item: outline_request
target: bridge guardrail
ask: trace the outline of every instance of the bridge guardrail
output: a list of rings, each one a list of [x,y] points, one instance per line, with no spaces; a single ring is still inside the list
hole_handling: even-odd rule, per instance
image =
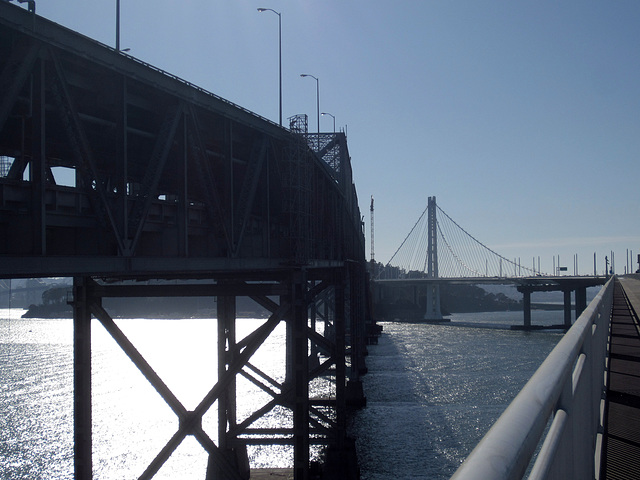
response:
[[[501,480],[522,478],[526,471],[539,444],[550,419],[551,424],[531,471],[528,479],[561,478],[594,478],[595,452],[600,422],[600,404],[604,387],[605,359],[613,295],[613,276],[593,300],[545,360],[529,381],[455,473],[451,480]]]

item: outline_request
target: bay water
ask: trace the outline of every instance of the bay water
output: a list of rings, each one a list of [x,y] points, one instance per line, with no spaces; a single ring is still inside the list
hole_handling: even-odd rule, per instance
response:
[[[562,336],[557,329],[527,332],[509,329],[511,325],[523,325],[522,312],[489,312],[491,313],[453,314],[450,323],[437,325],[386,322],[378,345],[369,347],[367,365],[370,373],[364,377],[364,388],[368,407],[357,412],[352,420],[352,434],[356,439],[362,478],[367,480],[404,479],[440,480],[449,478],[519,392]],[[546,325],[561,324],[563,312],[554,311],[533,311],[533,324]]]
[[[454,314],[449,324],[435,325],[385,322],[379,344],[368,347],[367,365],[369,372],[363,380],[368,406],[350,417],[350,434],[355,437],[363,479],[448,479],[549,353],[562,335],[554,331],[521,332],[508,329],[511,324],[522,324],[522,312]],[[20,319],[21,309],[0,309],[0,478],[8,480],[25,479],[73,479],[73,328],[71,319]],[[137,478],[179,427],[175,415],[96,320],[92,324],[93,478],[106,480]],[[117,324],[188,410],[193,410],[215,383],[217,376],[216,319],[121,319]],[[195,439],[189,435],[154,478],[165,479],[204,479],[208,456]],[[250,361],[278,382],[284,380],[285,328],[281,324]],[[250,447],[249,456],[252,468],[291,466],[291,448],[283,447]],[[238,381],[238,417],[243,418],[272,398],[240,377]],[[261,426],[279,426],[291,423],[290,413],[278,408],[261,420]],[[533,312],[533,324],[561,324],[563,312]],[[203,417],[203,429],[216,441],[217,404]],[[254,330],[265,320],[237,319],[238,340]],[[333,387],[328,380],[318,379],[311,387],[315,395],[330,395]]]

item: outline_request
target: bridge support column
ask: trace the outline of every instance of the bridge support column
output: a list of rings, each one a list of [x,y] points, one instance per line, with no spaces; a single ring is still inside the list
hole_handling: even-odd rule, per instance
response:
[[[424,316],[424,320],[428,322],[439,322],[444,320],[444,317],[442,316],[440,304],[440,292],[438,284],[430,284],[427,288],[426,307],[426,311]]]
[[[227,381],[227,386],[218,398],[218,441],[219,453],[217,450],[209,455],[206,480],[215,480],[225,478],[229,473],[224,469],[232,465],[238,478],[249,479],[250,469],[246,446],[237,443],[235,435],[229,434],[237,427],[237,391],[235,374]],[[224,378],[229,375],[228,369],[235,363],[236,343],[236,297],[231,295],[218,296],[217,308],[218,324],[218,379]],[[227,464],[222,464],[219,459],[221,453]],[[228,285],[222,281],[220,285]]]
[[[438,279],[438,274],[437,224],[436,213],[437,215],[436,201],[436,197],[428,197],[428,231],[427,266],[427,277],[431,279]],[[438,322],[443,321],[440,305],[440,296],[439,283],[428,284],[427,290],[426,309],[424,320],[428,322]]]
[[[586,287],[580,287],[575,290],[575,310],[576,320],[580,316],[587,306],[586,293]]]
[[[218,337],[218,378],[223,378],[227,372],[227,365],[232,363],[231,357],[235,340],[235,297],[225,296],[218,297],[217,308],[218,319],[217,323]],[[218,437],[219,447],[224,451],[228,448],[227,427],[231,428],[235,423],[235,378],[230,381],[228,386],[218,399]],[[209,462],[211,465],[211,458]]]
[[[74,478],[78,480],[92,480],[92,414],[91,391],[91,327],[90,298],[87,292],[88,279],[83,277],[74,278],[74,294],[73,309],[74,313],[73,346],[74,355],[73,359],[74,371],[74,469],[75,473]]]
[[[346,352],[346,327],[345,316],[346,312],[345,303],[345,285],[344,278],[341,274],[340,278],[335,279],[335,287],[334,303],[335,319],[334,323],[335,331],[335,348],[337,352]],[[338,354],[335,365],[336,373],[336,424],[338,432],[344,432],[346,429],[346,384],[347,380],[346,363],[346,356]],[[338,448],[341,448],[342,436],[340,433],[337,438]]]
[[[358,308],[358,301],[354,301],[354,286],[358,288],[359,276],[359,270],[350,266],[337,272],[338,276],[334,279],[335,289],[335,349],[338,353],[335,364],[336,374],[336,415],[335,434],[326,451],[326,459],[323,469],[323,478],[341,478],[347,480],[360,479],[355,448],[355,442],[346,435],[347,427],[347,408],[363,406],[367,403],[362,390],[362,384],[359,378],[359,370],[354,363],[357,353],[353,351],[354,345],[362,341],[359,331],[361,327],[356,327],[354,320],[359,315]],[[350,334],[351,352],[351,370],[348,376],[345,358],[346,354],[342,356],[339,352],[346,352],[346,334],[348,330]]]
[[[310,348],[309,365],[310,369],[314,369],[319,367],[319,356],[320,352],[318,347],[316,343],[311,342]],[[318,311],[317,313],[317,304],[315,300],[312,300],[309,306],[310,329],[315,332],[317,328]]]
[[[308,311],[306,281],[305,271],[297,271],[292,274],[291,284],[292,296],[292,309],[290,319],[292,329],[293,391],[294,389],[293,413],[294,480],[309,480],[309,461],[310,457],[309,448],[309,374],[308,339]]]
[[[565,329],[569,329],[572,323],[571,302],[571,290],[567,289],[563,290],[564,298],[564,325]]]
[[[348,264],[349,272],[350,296],[349,302],[350,308],[350,327],[352,342],[352,368],[351,381],[358,381],[359,377],[367,372],[364,359],[365,355],[365,347],[364,343],[365,333],[365,315],[364,311],[365,287],[365,271],[360,265],[354,263]]]
[[[531,290],[523,290],[523,305],[524,325],[524,329],[527,330],[531,329]]]
[[[172,410],[178,420],[178,430],[146,468],[139,478],[150,479],[160,470],[186,436],[194,436],[208,453],[207,480],[221,479],[242,480],[250,476],[246,445],[292,445],[295,480],[308,480],[311,476],[311,445],[326,445],[327,459],[323,468],[326,478],[358,478],[354,441],[347,437],[347,412],[351,390],[361,392],[360,373],[364,363],[355,360],[353,346],[358,344],[363,351],[364,329],[352,321],[366,316],[360,292],[364,273],[357,268],[344,267],[319,270],[296,268],[269,278],[248,276],[224,277],[214,283],[142,284],[113,284],[94,281],[90,277],[74,279],[74,401],[75,479],[86,480],[92,479],[91,382],[91,317],[95,317]],[[218,379],[195,409],[189,412],[119,328],[111,316],[102,306],[102,298],[155,297],[178,297],[183,296],[218,296]],[[287,340],[287,379],[281,384],[249,360],[282,320],[290,324]],[[268,320],[240,341],[236,339],[236,300],[238,296],[249,297],[273,313]],[[259,388],[268,391],[273,399],[239,423],[236,414],[236,375],[242,375]],[[329,323],[329,309],[333,308],[333,327],[326,336],[309,327],[309,306],[321,298],[325,301],[324,322]],[[293,425],[262,429],[253,423],[279,405],[290,412]],[[335,376],[335,398],[310,398],[310,382],[322,375]],[[218,443],[214,443],[202,427],[202,416],[218,402]],[[312,349],[321,355],[321,361],[312,367],[309,361],[309,353]],[[272,299],[280,296],[280,304]]]
[[[365,340],[365,316],[364,312],[365,284],[365,273],[364,268],[354,263],[349,263],[348,268],[349,315],[350,321],[349,328],[351,344],[351,369],[346,389],[346,402],[351,407],[365,407],[366,401],[360,376],[366,374],[367,370],[364,359],[365,351],[364,338]]]

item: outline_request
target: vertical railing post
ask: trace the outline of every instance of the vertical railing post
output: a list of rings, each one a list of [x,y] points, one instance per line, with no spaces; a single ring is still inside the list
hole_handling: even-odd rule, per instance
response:
[[[567,415],[567,423],[564,428],[561,435],[562,439],[559,446],[558,451],[555,455],[554,470],[555,475],[559,478],[575,478],[573,475],[573,455],[574,443],[573,432],[576,421],[575,417],[576,413],[572,407],[574,399],[573,396],[573,384],[572,375],[567,375],[555,410],[563,410]],[[557,462],[559,458],[569,459],[569,461]]]
[[[594,316],[593,336],[594,340],[594,346],[592,354],[594,363],[591,373],[592,390],[591,395],[591,408],[594,413],[594,474],[596,465],[600,465],[601,458],[602,436],[604,429],[604,411],[601,412],[601,407],[606,391],[606,383],[605,379],[606,371],[606,359],[608,355],[608,342],[610,333],[613,296],[613,292],[611,295],[607,295],[599,305],[597,311]]]
[[[604,379],[602,374],[599,381],[593,372],[604,372],[604,366],[600,351],[605,349],[605,345],[600,343],[598,324],[602,305],[608,302],[603,301],[592,317],[591,324],[582,347],[582,352],[586,357],[585,365],[580,378],[581,385],[576,394],[582,414],[581,428],[575,432],[576,442],[580,442],[579,449],[581,453],[576,452],[574,460],[577,478],[586,478],[593,475],[595,470],[595,459],[594,452],[600,419],[599,408]],[[580,298],[582,289],[577,289],[576,294],[576,308],[579,308]],[[586,299],[586,290],[584,294]]]

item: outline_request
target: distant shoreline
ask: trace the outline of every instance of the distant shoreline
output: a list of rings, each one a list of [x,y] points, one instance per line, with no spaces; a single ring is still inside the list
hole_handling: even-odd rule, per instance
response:
[[[532,303],[531,305],[531,309],[534,310],[562,310],[564,309],[564,305],[560,303]],[[574,306],[572,303],[572,308],[574,308]]]

